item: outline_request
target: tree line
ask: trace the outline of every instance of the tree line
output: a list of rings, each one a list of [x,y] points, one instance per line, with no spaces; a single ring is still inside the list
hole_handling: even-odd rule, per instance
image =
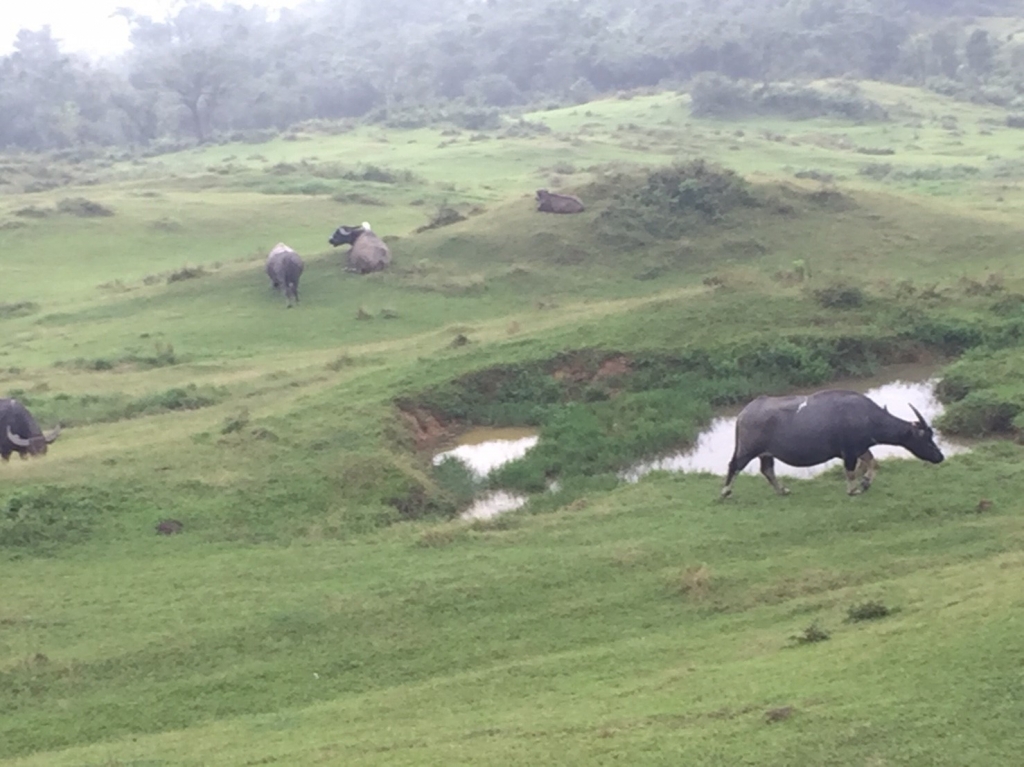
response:
[[[130,26],[130,49],[114,59],[98,62],[64,50],[48,29],[19,31],[12,53],[0,59],[0,148],[40,151],[82,146],[163,146],[278,130],[303,121],[350,118],[400,125],[424,124],[444,119],[484,128],[498,111],[549,104],[582,103],[601,94],[640,87],[681,86],[701,74],[760,84],[807,78],[846,76],[915,84],[965,98],[1024,109],[1024,33],[1022,0],[653,0],[644,3],[609,0],[312,0],[274,15],[261,8],[187,2],[164,20],[120,10]]]

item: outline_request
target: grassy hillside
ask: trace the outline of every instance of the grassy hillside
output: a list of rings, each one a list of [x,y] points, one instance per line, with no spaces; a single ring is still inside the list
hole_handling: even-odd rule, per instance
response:
[[[835,473],[792,483],[793,496],[776,499],[761,478],[741,477],[729,503],[716,500],[720,477],[653,474],[631,486],[616,477],[630,462],[687,444],[719,405],[912,361],[954,365],[944,386],[947,430],[970,436],[1015,436],[1021,427],[1024,316],[1019,135],[993,114],[908,89],[864,86],[891,113],[889,122],[694,120],[686,95],[654,94],[535,114],[495,132],[295,133],[261,145],[218,145],[164,157],[7,160],[0,206],[0,394],[22,398],[42,424],[67,427],[45,459],[0,465],[0,765],[151,764],[771,764],[1017,764],[1020,691],[1012,672],[1024,647],[1016,610],[1024,515],[1020,446],[1008,438],[987,442],[940,465],[885,463],[870,494],[848,499]],[[431,453],[468,424],[537,426],[539,449],[491,477],[493,486],[538,493],[523,511],[475,524],[454,518],[468,500],[464,479],[432,468]],[[368,220],[390,243],[396,262],[387,274],[352,276],[326,241],[335,226]],[[281,240],[306,258],[298,309],[270,291],[262,259]],[[536,214],[531,195],[540,186],[580,193],[588,211],[573,217]],[[154,534],[165,517],[184,523],[181,536]],[[455,210],[463,220],[421,230]]]

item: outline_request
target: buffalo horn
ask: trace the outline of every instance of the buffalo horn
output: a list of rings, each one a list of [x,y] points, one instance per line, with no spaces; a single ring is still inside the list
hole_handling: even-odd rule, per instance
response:
[[[49,444],[53,442],[57,439],[61,432],[61,426],[58,424],[54,429],[49,432],[44,433],[44,438],[47,444]]]
[[[921,414],[913,405],[908,403],[910,407],[916,416],[920,425],[926,427],[928,426],[927,422]]]
[[[11,443],[17,447],[28,447],[31,441],[13,433],[10,426],[8,424],[6,431],[7,438]]]

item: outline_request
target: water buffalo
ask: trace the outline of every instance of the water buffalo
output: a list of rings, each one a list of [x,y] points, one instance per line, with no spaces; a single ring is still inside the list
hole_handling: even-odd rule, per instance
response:
[[[328,242],[333,246],[347,244],[351,246],[346,255],[346,270],[363,274],[376,271],[380,271],[388,267],[391,262],[391,255],[388,246],[372,231],[368,222],[364,222],[358,227],[339,226]]]
[[[736,445],[721,496],[730,496],[734,479],[754,457],[760,457],[762,473],[779,495],[790,492],[778,482],[774,470],[775,457],[792,466],[813,466],[841,457],[846,471],[848,495],[855,495],[868,489],[874,477],[877,464],[870,450],[871,446],[880,444],[902,446],[918,458],[936,464],[944,460],[943,454],[935,442],[933,431],[918,410],[911,405],[917,420],[911,423],[894,416],[863,394],[842,390],[824,390],[807,396],[757,397],[741,411],[736,422]],[[857,482],[857,467],[861,468],[861,481]]]
[[[541,189],[536,191],[537,211],[544,212],[566,214],[580,213],[584,210],[584,206],[580,200],[575,196],[553,193],[545,189]]]
[[[299,301],[298,290],[299,279],[304,269],[304,264],[300,256],[293,250],[283,243],[278,243],[270,252],[266,261],[266,271],[271,281],[273,289],[279,291],[283,289],[289,308]]]
[[[26,459],[29,455],[36,456],[45,455],[49,444],[55,441],[60,433],[60,425],[49,432],[43,433],[30,413],[17,399],[0,399],[0,458],[6,463],[13,452],[18,452],[22,459]]]

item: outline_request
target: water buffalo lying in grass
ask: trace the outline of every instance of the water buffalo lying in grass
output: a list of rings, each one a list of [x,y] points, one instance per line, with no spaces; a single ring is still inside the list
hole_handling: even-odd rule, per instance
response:
[[[304,269],[304,264],[300,256],[293,250],[283,243],[278,243],[270,252],[266,261],[266,271],[271,281],[273,289],[279,291],[283,290],[289,308],[299,301],[298,290],[299,279]]]
[[[368,222],[364,222],[358,227],[339,226],[329,240],[332,246],[347,244],[351,246],[346,256],[346,270],[363,274],[376,271],[380,271],[388,267],[391,262],[391,255],[388,246],[372,231]]]
[[[13,452],[18,452],[22,460],[30,456],[45,455],[49,444],[55,441],[60,433],[60,426],[44,434],[30,413],[17,399],[0,399],[0,457],[5,463]]]
[[[584,204],[575,196],[553,193],[545,189],[541,189],[536,191],[537,211],[544,212],[566,214],[581,213],[584,209]]]
[[[736,422],[736,445],[721,496],[730,496],[734,479],[754,457],[760,457],[761,472],[779,495],[790,492],[775,479],[774,458],[793,466],[807,467],[821,464],[835,458],[842,458],[846,472],[848,495],[854,495],[869,489],[877,464],[870,450],[871,446],[880,444],[902,446],[918,458],[936,464],[945,458],[934,440],[934,432],[914,406],[910,406],[918,420],[914,422],[905,421],[891,414],[863,394],[842,390],[825,390],[808,396],[758,397],[741,410]],[[857,482],[857,467],[861,467],[861,480]]]

